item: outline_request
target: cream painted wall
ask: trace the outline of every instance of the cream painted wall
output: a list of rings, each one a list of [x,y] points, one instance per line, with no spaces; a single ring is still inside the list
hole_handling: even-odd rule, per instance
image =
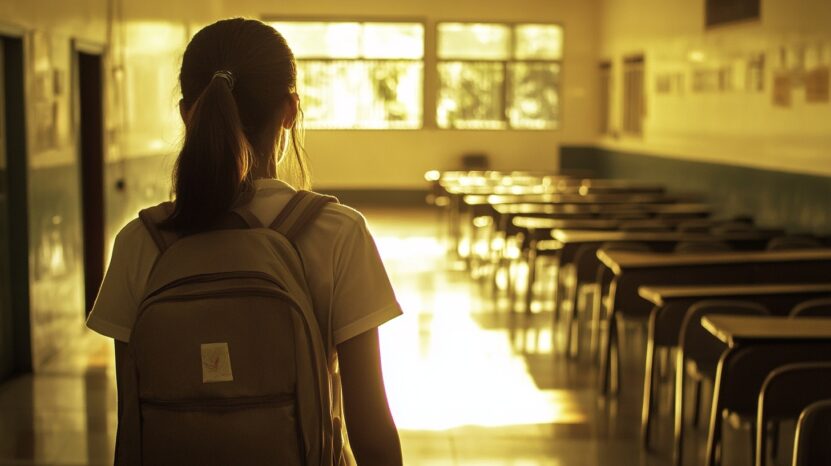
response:
[[[621,127],[621,59],[626,55],[644,53],[646,60],[646,112],[643,137],[610,136],[600,139],[604,147],[724,163],[831,176],[831,103],[806,103],[804,87],[795,87],[792,92],[792,105],[787,108],[773,106],[772,77],[786,68],[792,69],[800,50],[804,50],[804,70],[819,65],[831,66],[831,3],[826,0],[762,0],[761,21],[722,26],[704,31],[704,0],[666,2],[662,0],[601,0],[600,57],[614,62],[615,74],[611,106],[611,128]],[[723,66],[731,67],[735,89],[730,91],[695,93],[691,91],[693,68],[715,68]],[[746,61],[755,54],[765,54],[764,87],[762,92],[746,92],[743,79]],[[684,91],[670,94],[657,94],[656,77],[669,73],[684,74]],[[787,57],[784,66],[780,58],[783,48]]]
[[[26,77],[27,147],[28,218],[29,242],[29,295],[33,367],[37,371],[43,370],[48,363],[59,360],[56,356],[79,344],[84,327],[83,235],[81,221],[81,200],[76,110],[73,100],[75,86],[73,42],[78,40],[104,47],[107,41],[107,0],[75,0],[71,2],[28,0],[24,1],[0,1],[0,34],[22,35],[24,47],[24,72]],[[49,132],[55,137],[41,137]]]
[[[427,26],[425,94],[427,112],[424,129],[408,131],[308,131],[306,146],[310,156],[315,186],[326,188],[424,188],[423,173],[430,169],[447,169],[456,167],[460,154],[481,151],[490,154],[494,168],[552,169],[558,165],[558,149],[560,144],[586,144],[596,140],[597,102],[597,41],[596,0],[573,2],[565,0],[521,0],[513,2],[447,1],[391,1],[381,0],[296,2],[278,3],[262,0],[213,1],[203,2],[198,9],[176,2],[150,1],[125,3],[125,18],[128,24],[135,22],[158,22],[184,30],[184,23],[204,24],[226,16],[252,16],[375,18],[387,19],[406,18],[425,21]],[[433,28],[438,20],[559,22],[565,27],[565,45],[561,96],[563,117],[561,128],[554,131],[464,131],[436,129],[432,121],[437,83],[434,67]],[[127,152],[136,155],[149,151],[170,153],[178,142],[179,128],[167,124],[163,133],[156,130],[158,123],[147,126],[154,134],[125,135],[127,140],[135,142]],[[130,111],[143,112],[145,107],[149,115],[158,120],[160,111],[166,111],[165,121],[175,121],[175,97],[163,97],[167,89],[175,87],[175,73],[163,86],[154,88],[155,102],[147,101],[145,92],[140,89],[128,94],[128,99],[139,99]],[[168,73],[182,51],[172,46],[173,52],[153,61]],[[151,140],[155,140],[153,147],[141,146]]]

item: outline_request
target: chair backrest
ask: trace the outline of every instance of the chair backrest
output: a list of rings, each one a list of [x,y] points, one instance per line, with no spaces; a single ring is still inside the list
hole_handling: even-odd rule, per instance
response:
[[[770,251],[785,250],[811,249],[820,248],[822,247],[822,243],[815,238],[809,236],[795,235],[772,238],[767,244],[766,249]]]
[[[625,221],[620,224],[620,230],[625,231],[655,232],[671,231],[671,227],[666,223],[659,220],[642,220],[638,221]]]
[[[677,229],[678,231],[688,233],[709,233],[713,223],[711,220],[703,219],[697,219],[693,220],[689,220],[678,223]]]
[[[792,317],[831,317],[831,298],[820,298],[802,302],[794,307],[789,314]]]
[[[758,419],[765,425],[767,421],[778,419],[797,419],[804,408],[812,403],[826,399],[831,399],[831,362],[805,362],[785,365],[773,370],[767,377],[760,390]]]
[[[739,221],[729,221],[716,225],[711,228],[711,232],[716,234],[739,233],[749,232],[754,230],[755,228],[753,224]]]
[[[831,398],[813,403],[803,410],[797,422],[793,452],[793,459],[792,466],[803,466],[826,465],[831,464],[831,449],[828,442],[831,437]]]
[[[696,253],[719,252],[726,252],[732,249],[729,244],[719,241],[683,241],[676,244],[674,248],[674,252],[679,253]]]
[[[679,343],[684,355],[685,359],[695,362],[700,370],[707,373],[714,374],[720,357],[726,348],[725,344],[714,336],[701,325],[701,318],[710,315],[766,315],[770,312],[762,305],[753,302],[736,300],[706,300],[695,303],[688,309],[681,327]]]
[[[831,362],[831,342],[806,342],[804,343],[766,343],[740,346],[722,359],[721,371],[728,383],[722,384],[720,390],[721,399],[724,409],[746,416],[756,416],[758,405],[758,397],[764,383],[770,373],[777,368],[790,364],[813,362]]]

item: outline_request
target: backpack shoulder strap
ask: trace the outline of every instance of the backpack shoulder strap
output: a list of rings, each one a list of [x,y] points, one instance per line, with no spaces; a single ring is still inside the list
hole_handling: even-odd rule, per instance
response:
[[[338,203],[337,199],[331,196],[322,195],[314,192],[300,190],[292,197],[284,208],[271,224],[270,228],[282,234],[286,237],[293,243],[303,230],[307,226],[314,220],[328,203]]]
[[[144,209],[139,212],[139,218],[158,248],[161,254],[174,243],[180,236],[174,231],[160,229],[158,225],[168,218],[173,211],[174,206],[172,202],[165,202],[156,206]]]

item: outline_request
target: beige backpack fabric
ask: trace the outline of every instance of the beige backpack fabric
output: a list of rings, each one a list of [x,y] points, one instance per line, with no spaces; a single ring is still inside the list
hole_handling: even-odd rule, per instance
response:
[[[116,465],[281,465],[330,466],[338,464],[341,453],[333,436],[332,387],[327,365],[326,345],[315,317],[301,259],[293,241],[332,198],[300,190],[267,229],[247,210],[237,208],[221,228],[180,238],[156,226],[173,211],[170,202],[142,211],[139,216],[161,251],[150,275],[148,286],[124,353],[118,359],[119,420],[116,447]]]

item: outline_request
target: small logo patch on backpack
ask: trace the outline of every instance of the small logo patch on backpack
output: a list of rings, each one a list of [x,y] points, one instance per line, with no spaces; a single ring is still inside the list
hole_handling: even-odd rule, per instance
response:
[[[223,382],[233,381],[233,377],[230,358],[228,343],[207,343],[201,345],[202,373],[202,379],[203,383]]]

